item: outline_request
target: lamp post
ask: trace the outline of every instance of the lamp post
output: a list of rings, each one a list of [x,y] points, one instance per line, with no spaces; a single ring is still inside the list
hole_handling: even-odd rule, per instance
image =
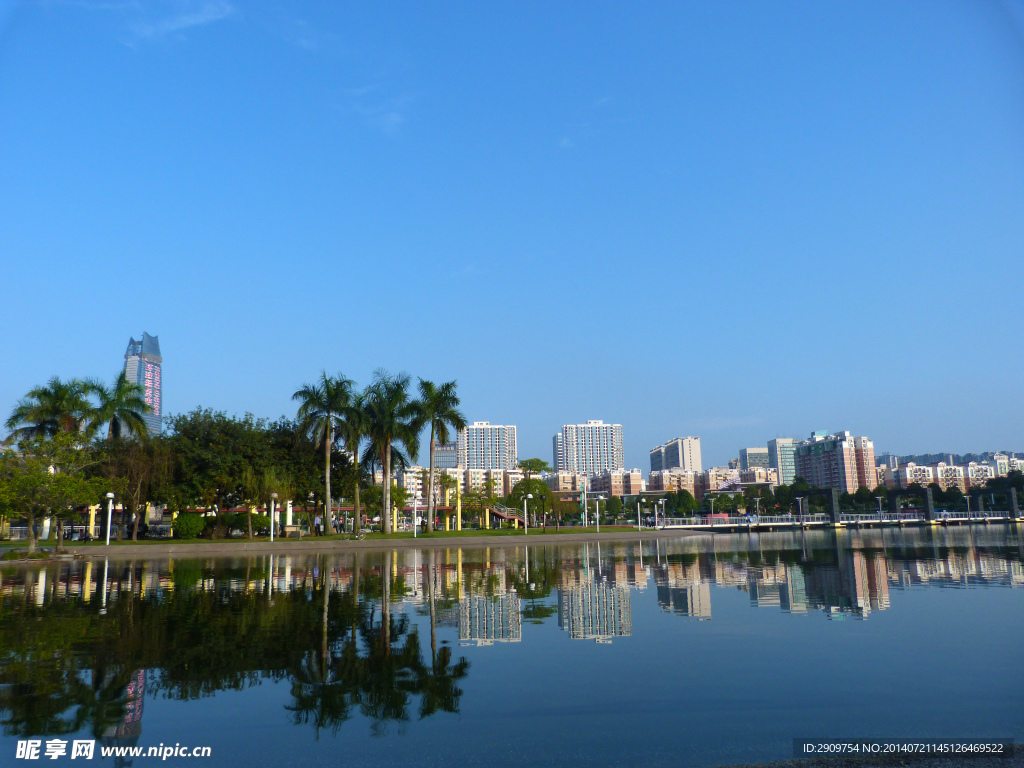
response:
[[[107,512],[106,535],[106,546],[109,546],[110,542],[110,530],[112,522],[112,512],[114,493],[109,491],[106,495],[107,501]]]
[[[532,499],[533,495],[529,493],[524,496],[523,504],[524,516],[524,535],[528,535],[528,521],[527,500]]]
[[[414,499],[413,520],[412,518],[414,538],[417,538],[417,528],[418,506],[418,496],[414,494]]]
[[[883,511],[882,506],[883,497],[881,496],[876,497],[879,505],[878,513],[879,515],[879,520],[881,520],[883,515]]]
[[[600,501],[604,499],[603,495],[598,495],[595,500],[595,517],[597,529],[597,533],[601,532],[600,531]]]
[[[278,497],[278,493],[276,491],[271,493],[270,512],[270,541],[273,542],[275,537],[276,513],[276,501]]]
[[[546,509],[546,494],[541,493],[539,498],[540,498],[542,505],[542,510],[543,522],[542,533],[546,533],[547,516]]]
[[[639,498],[637,504],[637,513],[638,527],[638,531],[642,530],[641,521],[641,502],[646,503],[646,498]]]
[[[665,515],[665,506],[666,500],[664,496],[658,501],[662,506],[662,525],[664,525]],[[657,513],[656,516],[657,518]]]

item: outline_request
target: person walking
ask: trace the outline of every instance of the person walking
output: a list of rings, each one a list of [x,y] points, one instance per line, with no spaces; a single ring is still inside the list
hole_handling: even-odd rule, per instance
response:
[[[314,536],[318,536],[321,535],[321,517],[319,513],[314,517]]]

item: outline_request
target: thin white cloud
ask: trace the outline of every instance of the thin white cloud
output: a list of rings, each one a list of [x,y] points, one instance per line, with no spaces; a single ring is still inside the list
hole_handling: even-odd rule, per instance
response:
[[[396,135],[407,120],[407,115],[412,105],[417,99],[420,94],[413,92],[408,92],[397,96],[388,98],[383,98],[370,102],[358,101],[352,104],[352,109],[363,118],[366,125],[377,129],[390,136]],[[378,86],[374,85],[366,88],[363,93],[369,94],[375,92]]]
[[[222,20],[235,12],[234,6],[224,0],[212,0],[198,5],[188,4],[178,13],[151,21],[141,21],[133,25],[133,30],[139,38],[155,38],[171,33],[179,32],[193,27],[204,26]]]

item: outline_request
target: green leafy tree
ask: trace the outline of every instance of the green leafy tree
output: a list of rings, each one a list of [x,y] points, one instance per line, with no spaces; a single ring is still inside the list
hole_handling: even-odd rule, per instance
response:
[[[538,458],[531,458],[518,461],[518,467],[523,470],[526,479],[530,479],[534,476],[548,472],[552,469],[548,463],[542,459]]]
[[[419,379],[419,418],[428,425],[430,429],[427,526],[428,532],[432,532],[435,514],[434,473],[436,441],[440,440],[443,444],[450,441],[450,430],[458,431],[466,427],[466,419],[458,409],[460,401],[456,391],[456,381],[444,382],[439,386],[430,381]]]

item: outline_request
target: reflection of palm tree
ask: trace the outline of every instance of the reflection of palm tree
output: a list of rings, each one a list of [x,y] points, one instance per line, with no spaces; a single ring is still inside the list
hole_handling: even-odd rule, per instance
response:
[[[419,715],[421,720],[440,711],[455,713],[459,711],[459,704],[462,692],[456,683],[468,674],[469,662],[464,656],[455,664],[451,665],[451,648],[445,647],[435,654],[430,670],[421,666],[418,686],[421,696]]]

